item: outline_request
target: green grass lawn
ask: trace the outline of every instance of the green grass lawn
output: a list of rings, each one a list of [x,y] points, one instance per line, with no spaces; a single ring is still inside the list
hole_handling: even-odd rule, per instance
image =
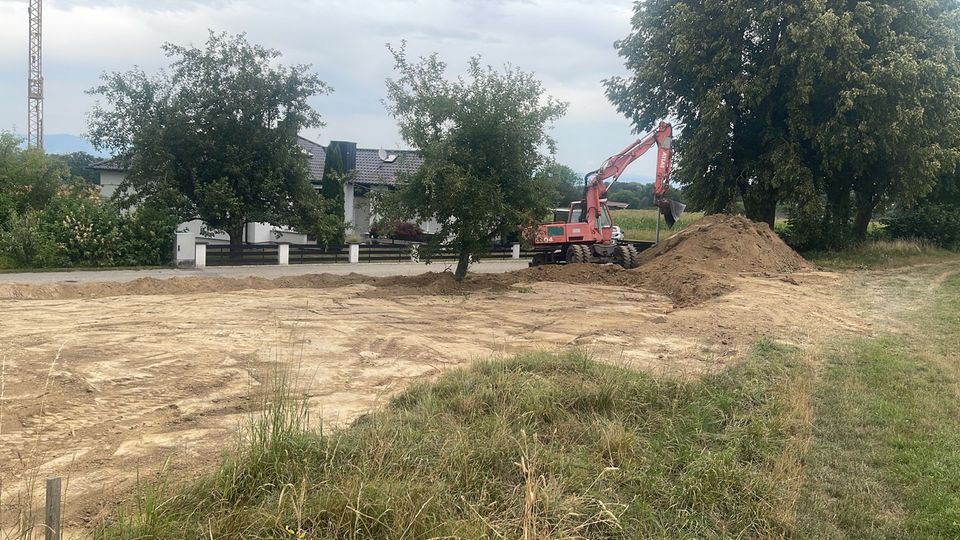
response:
[[[798,525],[808,538],[960,538],[960,354],[960,272],[945,282],[934,308],[918,316],[917,323],[927,330],[925,334],[860,340],[842,346],[825,357],[825,370],[815,392],[814,438],[806,469],[805,489],[799,506]]]
[[[654,240],[656,236],[656,229],[657,211],[653,209],[627,209],[610,211],[616,225],[620,226],[627,240]],[[668,238],[703,217],[703,213],[688,212],[683,214],[671,230],[667,228],[665,222],[661,221],[661,239]]]

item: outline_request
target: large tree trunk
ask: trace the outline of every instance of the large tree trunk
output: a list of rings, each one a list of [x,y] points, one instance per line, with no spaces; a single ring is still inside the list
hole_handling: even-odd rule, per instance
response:
[[[775,224],[777,200],[776,196],[771,192],[761,194],[753,193],[744,198],[744,206],[746,217],[754,221],[767,223],[772,230]]]
[[[245,227],[244,223],[229,225],[225,231],[228,235],[230,240],[230,260],[235,261],[241,259],[242,255],[243,236]]]
[[[867,198],[861,199],[858,197],[856,213],[854,219],[852,227],[852,236],[854,240],[861,242],[865,240],[868,228],[871,221],[874,209],[874,204]]]
[[[463,281],[466,275],[469,266],[470,260],[470,255],[469,251],[461,250],[458,257],[458,262],[457,267],[454,274],[455,278],[458,282]]]
[[[852,191],[853,187],[848,178],[828,178],[826,185],[826,202],[824,220],[819,232],[821,248],[830,249],[841,249],[847,246],[850,240],[850,223],[852,207]]]

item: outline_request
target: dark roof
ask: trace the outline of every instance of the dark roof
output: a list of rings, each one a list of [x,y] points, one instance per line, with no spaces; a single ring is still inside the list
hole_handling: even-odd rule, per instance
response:
[[[308,161],[309,175],[311,182],[318,183],[322,180],[325,165],[326,149],[321,145],[302,137],[298,137],[298,142],[303,149],[308,153]]]
[[[355,183],[365,185],[396,185],[398,173],[413,173],[424,163],[422,158],[416,151],[402,150],[386,150],[387,154],[397,156],[393,162],[385,162],[379,158],[379,149],[357,148],[357,158]],[[321,182],[324,170],[326,157],[326,147],[302,137],[298,137],[298,142],[308,155],[308,164],[310,180],[314,183]],[[114,158],[90,164],[89,168],[104,171],[121,171],[125,170]]]
[[[88,167],[89,169],[105,171],[122,171],[126,169],[119,165],[115,159],[109,159],[90,164]]]
[[[423,159],[416,151],[386,150],[387,154],[397,156],[393,162],[386,162],[380,159],[378,149],[357,148],[357,171],[355,183],[367,185],[396,185],[398,173],[413,173],[422,165]]]

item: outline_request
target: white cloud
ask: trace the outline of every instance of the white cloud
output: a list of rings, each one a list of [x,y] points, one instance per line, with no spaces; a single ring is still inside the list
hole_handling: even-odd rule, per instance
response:
[[[383,45],[408,40],[408,52],[416,56],[438,51],[455,73],[463,69],[469,57],[480,53],[486,63],[499,67],[507,62],[538,75],[550,94],[570,102],[569,114],[554,130],[560,146],[559,160],[581,171],[591,168],[632,140],[628,121],[617,114],[604,96],[601,80],[624,71],[612,43],[628,33],[632,3],[628,0],[313,0],[264,2],[249,0],[168,0],[161,2],[146,0],[48,0],[44,6],[44,56],[46,131],[80,133],[85,130],[85,115],[94,101],[82,92],[95,85],[101,72],[125,70],[137,65],[151,72],[166,63],[159,46],[163,41],[202,43],[209,30],[247,33],[251,40],[282,51],[286,63],[308,63],[338,91],[313,101],[328,123],[326,129],[306,134],[325,143],[330,138],[355,140],[365,146],[397,146],[400,140],[392,120],[383,109],[384,79],[391,76],[392,60]],[[25,114],[26,1],[0,1],[0,130],[22,125]]]

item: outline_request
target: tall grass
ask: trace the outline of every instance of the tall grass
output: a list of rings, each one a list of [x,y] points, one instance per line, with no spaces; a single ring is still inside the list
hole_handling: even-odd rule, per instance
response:
[[[100,538],[329,538],[352,539],[472,538],[591,538],[780,536],[786,529],[781,506],[789,499],[785,484],[775,473],[788,440],[786,406],[778,389],[796,371],[789,350],[761,341],[749,362],[697,381],[655,378],[626,369],[595,362],[578,353],[558,355],[537,354],[475,364],[472,368],[448,373],[435,382],[418,384],[394,399],[386,409],[364,416],[347,429],[326,433],[307,430],[305,402],[276,386],[277,396],[248,428],[245,447],[213,475],[187,486],[168,488],[170,495],[154,507],[150,519],[123,519],[97,531]]]
[[[894,268],[932,262],[938,262],[960,257],[957,253],[942,249],[927,239],[870,240],[843,250],[826,252],[822,251],[804,253],[805,257],[818,264],[832,269],[873,269]]]
[[[654,209],[626,209],[610,211],[615,224],[619,226],[628,240],[656,240],[656,221],[659,213]],[[661,240],[670,237],[703,217],[703,213],[689,212],[683,214],[672,229],[668,229],[661,218]]]

